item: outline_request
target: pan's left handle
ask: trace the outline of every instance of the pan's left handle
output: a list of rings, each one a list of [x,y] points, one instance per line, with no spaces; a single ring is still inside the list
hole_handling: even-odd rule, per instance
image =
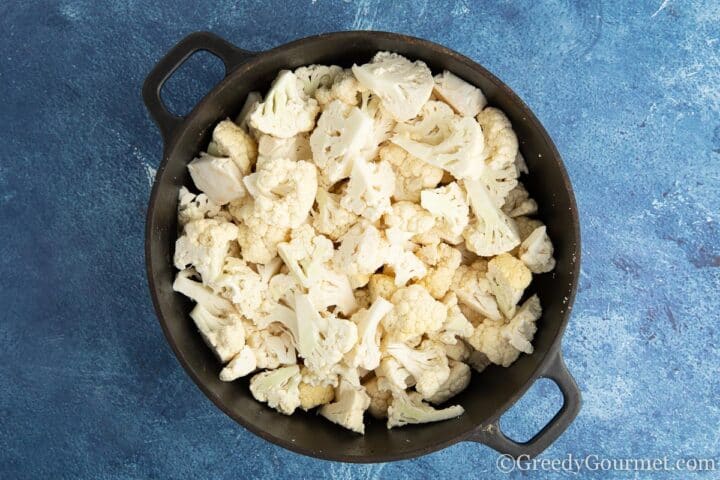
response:
[[[171,113],[166,107],[161,98],[160,93],[164,84],[168,79],[190,56],[199,51],[207,51],[218,57],[223,63],[225,67],[225,76],[241,63],[255,55],[255,53],[240,49],[222,38],[210,32],[195,32],[182,39],[156,64],[144,81],[142,93],[145,104],[150,114],[160,130],[165,144],[168,144],[175,130],[182,122],[184,118]]]

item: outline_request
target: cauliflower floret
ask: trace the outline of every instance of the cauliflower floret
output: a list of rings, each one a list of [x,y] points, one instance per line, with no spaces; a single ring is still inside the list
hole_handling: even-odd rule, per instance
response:
[[[470,117],[474,117],[487,105],[487,101],[482,91],[478,88],[461,79],[449,71],[445,70],[442,74],[439,74],[434,77],[434,92],[436,96],[451,106],[459,115]]]
[[[257,131],[248,125],[250,114],[262,100],[262,95],[256,91],[249,92],[244,103],[240,111],[233,122],[249,133],[254,137],[257,138],[255,134]]]
[[[370,380],[366,381],[363,385],[370,398],[370,403],[368,409],[368,413],[375,418],[380,419],[387,418],[387,410],[392,397],[390,390],[380,390],[378,386],[378,381],[377,377],[372,377]]]
[[[464,413],[463,407],[457,405],[438,410],[423,402],[421,395],[415,392],[406,393],[402,391],[394,391],[392,394],[392,400],[388,409],[388,418],[387,425],[388,429],[409,424],[416,424],[440,421],[458,417]]]
[[[514,189],[510,191],[505,199],[502,209],[509,217],[514,218],[525,215],[531,215],[537,213],[538,209],[538,205],[536,201],[529,197],[529,193],[525,188],[523,184],[518,182],[518,183]]]
[[[301,405],[300,398],[299,385],[301,380],[300,371],[298,365],[293,365],[273,370],[260,373],[253,376],[250,382],[250,390],[253,395],[258,401],[265,402],[271,407],[286,415],[290,415]]]
[[[202,305],[208,312],[215,316],[222,317],[237,313],[231,302],[224,298],[216,294],[208,287],[191,279],[197,273],[190,269],[179,271],[173,284],[173,290],[182,294],[196,302],[198,305]]]
[[[484,260],[478,260],[470,266],[461,265],[456,271],[451,284],[451,289],[457,296],[459,302],[485,317],[495,320],[501,320],[502,317],[498,309],[497,302],[491,291],[489,282],[486,277],[487,267],[487,262]]]
[[[436,299],[441,299],[445,296],[449,289],[456,271],[461,264],[462,256],[459,250],[455,249],[444,243],[440,243],[437,245],[427,245],[419,248],[416,254],[423,262],[429,266],[426,275],[416,283],[423,286]]]
[[[354,106],[358,106],[363,88],[349,69],[347,70],[342,70],[335,76],[331,85],[327,86],[322,86],[315,91],[314,95],[320,105],[325,108],[327,104],[337,100],[342,102],[347,105]]]
[[[465,341],[461,340],[454,343],[456,344],[451,344],[443,343],[443,347],[446,354],[449,360],[454,360],[460,362],[466,362],[471,355],[473,351],[467,344]],[[471,323],[471,327],[475,330]]]
[[[475,215],[475,220],[462,232],[468,249],[481,256],[493,256],[511,250],[521,242],[514,222],[494,204],[492,198],[484,184],[480,181],[466,180],[465,186],[470,202],[471,207]]]
[[[259,137],[258,147],[257,168],[260,170],[267,161],[280,158],[295,161],[303,160],[308,161],[312,161],[312,154],[309,142],[309,136],[306,132],[289,138],[279,138],[264,134]]]
[[[517,185],[518,172],[514,163],[509,163],[500,168],[496,168],[492,166],[487,166],[480,176],[480,180],[485,186],[495,206],[499,208],[503,207],[507,197]]]
[[[437,301],[429,294],[425,288],[419,285],[411,285],[400,289],[393,294],[391,301],[394,306],[393,310],[383,318],[383,326],[387,335],[399,341],[404,341],[413,339],[427,333],[433,333],[439,331],[447,317],[447,309],[442,303]]]
[[[318,278],[319,270],[323,269],[324,264],[332,258],[334,253],[333,242],[323,235],[317,235],[311,225],[305,224],[291,232],[291,241],[278,244],[278,252],[288,269],[303,287],[310,288]]]
[[[367,276],[367,282],[372,274],[383,265],[386,250],[387,246],[379,231],[374,225],[367,223],[357,223],[342,237],[340,246],[335,253],[334,260],[337,269],[344,272],[350,277],[359,276]]]
[[[252,350],[256,360],[256,365],[258,369],[273,369],[277,368],[281,365],[293,365],[297,363],[296,351],[294,346],[292,337],[287,332],[278,332],[276,335],[267,329],[262,330],[252,329],[246,337],[246,343]],[[247,333],[248,330],[248,324],[245,324]]]
[[[254,208],[265,218],[267,223],[279,227],[297,228],[306,220],[314,202],[317,189],[317,172],[315,167],[312,163],[304,161],[295,161],[278,158],[265,162],[252,174],[245,177],[244,182],[247,189],[254,200]]]
[[[317,275],[308,291],[311,301],[318,309],[323,310],[331,306],[336,306],[338,311],[344,315],[350,315],[358,309],[358,303],[353,293],[353,288],[348,276],[340,272],[329,266],[325,265],[317,270]]]
[[[447,308],[447,318],[440,331],[429,335],[430,339],[446,344],[454,344],[458,343],[458,337],[465,338],[470,336],[473,331],[473,326],[468,320],[462,312],[459,306],[457,296],[451,292],[444,297],[443,302]]]
[[[367,145],[372,133],[373,123],[370,117],[356,107],[350,107],[339,101],[333,101],[324,109],[318,121],[317,127],[310,136],[310,144],[314,161],[320,171],[321,185],[327,187],[341,180],[350,176],[353,166],[353,161]]]
[[[307,411],[313,408],[332,402],[335,396],[334,388],[330,385],[313,385],[303,382],[299,383],[300,406],[303,410]]]
[[[381,361],[379,367],[375,370],[378,380],[378,388],[382,391],[394,391],[396,390],[403,391],[415,385],[415,380],[412,374],[406,369],[392,356],[386,356]]]
[[[261,303],[265,288],[259,275],[254,271],[240,258],[226,257],[221,273],[212,282],[206,282],[215,292],[233,302],[243,316],[250,319],[254,319],[257,315]]]
[[[248,346],[244,346],[221,371],[219,375],[220,381],[229,382],[248,375],[257,369],[257,362],[253,350]]]
[[[335,390],[335,402],[323,406],[319,411],[320,414],[332,422],[344,427],[359,434],[364,434],[364,424],[363,419],[365,410],[367,410],[370,404],[370,398],[367,394],[362,386],[355,386],[341,380],[339,387]]]
[[[407,201],[401,201],[392,205],[391,210],[387,212],[383,215],[383,222],[387,228],[386,233],[387,238],[391,243],[404,246],[407,241],[416,236],[420,236],[430,230],[435,224],[432,214],[424,209],[418,204]]]
[[[486,356],[490,362],[505,367],[510,365],[523,353],[531,354],[533,350],[531,342],[536,331],[536,323],[542,312],[538,298],[535,294],[523,304],[509,323],[487,319],[477,327],[468,341],[472,347]]]
[[[175,245],[174,264],[177,269],[182,270],[192,265],[201,276],[205,282],[213,282],[221,273],[224,261],[230,247],[230,243],[238,237],[238,229],[233,223],[209,219],[201,219],[185,224],[183,235],[178,238]]]
[[[351,320],[357,325],[357,329],[359,341],[346,357],[346,362],[349,366],[356,367],[361,367],[370,371],[378,367],[381,359],[381,353],[379,343],[379,333],[378,328],[382,319],[392,310],[393,305],[381,296],[374,301],[369,309],[361,309],[352,316]]]
[[[428,211],[435,217],[438,236],[442,239],[450,243],[455,244],[460,243],[462,239],[462,234],[469,222],[469,208],[464,191],[455,181],[442,187],[430,190],[423,190],[420,195],[420,200],[422,207]]]
[[[554,249],[546,231],[546,227],[542,226],[534,230],[522,243],[519,250],[519,257],[533,273],[544,273],[549,272],[554,269],[556,261],[553,257]]]
[[[342,67],[334,65],[330,66],[313,64],[314,65],[304,66],[297,69],[293,72],[302,85],[303,91],[307,96],[314,96],[316,92],[319,88],[326,88],[331,86],[335,80],[343,71]]]
[[[229,210],[234,219],[236,219],[238,232],[237,238],[244,260],[259,264],[266,264],[272,261],[277,255],[277,245],[287,240],[290,232],[289,228],[273,226],[268,223],[260,210],[254,208],[254,201],[246,203],[230,204]]]
[[[488,271],[486,276],[490,284],[490,289],[496,298],[499,309],[508,319],[514,316],[517,303],[520,299],[525,289],[530,283],[532,279],[532,273],[523,262],[509,254],[503,254],[494,258],[488,262]]]
[[[364,91],[361,95],[360,110],[367,114],[373,120],[373,131],[370,143],[372,154],[374,148],[389,139],[396,124],[395,120],[392,116],[382,105],[381,99],[376,95],[368,91]],[[373,158],[374,154],[367,157]]]
[[[414,156],[425,162],[448,171],[457,178],[470,178],[475,179],[480,176],[485,166],[481,160],[483,148],[483,136],[480,127],[476,121],[469,117],[461,117],[453,114],[449,107],[440,102],[429,102],[423,109],[423,116],[410,123],[397,126],[395,135],[391,138],[391,142],[401,147]],[[436,107],[443,104],[447,110]]]
[[[249,125],[264,133],[283,138],[291,138],[299,133],[311,131],[315,126],[315,119],[319,111],[319,107],[316,100],[305,95],[302,84],[292,72],[283,69],[277,76],[266,96],[264,101],[256,105],[249,118]]]
[[[381,147],[378,152],[379,158],[383,161],[387,161],[392,166],[395,176],[395,185],[393,197],[396,201],[409,201],[417,203],[420,199],[421,191],[429,188],[433,188],[439,184],[443,175],[443,170],[412,156],[412,155],[402,148],[391,143]]]
[[[258,153],[258,148],[253,138],[243,129],[228,119],[219,122],[213,131],[212,138],[207,150],[210,155],[221,157],[228,157],[236,164],[243,175],[247,175],[255,164]]]
[[[243,183],[243,173],[234,161],[230,158],[213,156],[202,152],[199,157],[190,162],[187,167],[195,186],[204,193],[214,202],[221,205],[243,198],[247,193]]]
[[[341,237],[357,222],[358,216],[340,205],[340,195],[329,193],[325,188],[319,187],[317,191],[316,198],[317,210],[311,212],[313,219],[313,225],[317,231],[336,241]]]
[[[353,65],[352,70],[356,78],[362,85],[381,98],[384,106],[393,116],[398,121],[406,121],[416,116],[430,97],[434,84],[431,72],[424,62],[420,61],[412,62],[399,54],[387,52],[379,52],[373,58],[371,62],[361,66]]]
[[[206,343],[212,350],[221,362],[225,363],[231,360],[242,351],[245,345],[245,333],[240,316],[232,313],[224,317],[216,316],[201,304],[197,304],[193,309],[190,314],[200,333]]]
[[[390,299],[397,290],[394,277],[386,274],[372,274],[368,284],[370,299],[374,301],[379,298]]]
[[[489,166],[496,169],[501,169],[505,167],[509,164],[514,164],[518,153],[518,142],[517,137],[508,118],[501,110],[491,107],[487,107],[476,117],[477,121],[482,129],[485,144],[482,157]]]
[[[221,214],[221,206],[211,200],[203,193],[196,195],[192,193],[185,187],[181,187],[179,192],[178,201],[178,223],[181,228],[190,222],[207,218],[215,218]]]
[[[415,388],[420,394],[427,398],[435,394],[448,377],[450,373],[448,361],[443,348],[436,342],[426,340],[421,343],[420,349],[414,349],[401,342],[391,342],[386,345],[386,352],[397,360],[414,378],[416,383]]]
[[[469,366],[464,363],[455,361],[450,361],[450,374],[447,380],[443,383],[435,394],[426,399],[433,404],[441,404],[465,390],[469,384],[471,379],[471,370]]]
[[[345,193],[341,199],[341,206],[373,222],[377,221],[381,216],[391,208],[391,196],[394,190],[395,178],[392,168],[389,163],[383,161],[376,163],[367,161],[357,156],[353,159],[350,179]]]

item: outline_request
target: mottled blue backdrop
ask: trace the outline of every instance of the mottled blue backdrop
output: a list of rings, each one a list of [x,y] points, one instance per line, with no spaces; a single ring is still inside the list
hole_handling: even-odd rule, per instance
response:
[[[720,457],[720,335],[720,49],[720,4],[717,0],[440,2],[424,1],[328,1],[195,2],[6,0],[0,4],[0,328],[0,476],[4,478],[233,478],[270,477],[305,478],[321,473],[328,478],[505,478],[495,467],[496,453],[480,445],[464,443],[413,461],[369,466],[322,462],[289,453],[252,435],[218,411],[189,380],[167,346],[153,313],[144,275],[143,221],[150,188],[161,153],[161,140],[140,99],[141,82],[154,63],[180,38],[194,30],[210,30],[249,50],[263,50],[313,33],[353,29],[374,29],[407,33],[447,45],[482,63],[512,87],[535,110],[564,156],[580,206],[584,242],[581,288],[563,344],[566,360],[584,395],[584,408],[572,426],[542,457],[595,454],[604,457]],[[168,87],[168,102],[183,113],[223,75],[222,67],[206,58],[195,59]],[[540,383],[502,423],[519,438],[530,436],[557,409],[557,392],[553,384]]]

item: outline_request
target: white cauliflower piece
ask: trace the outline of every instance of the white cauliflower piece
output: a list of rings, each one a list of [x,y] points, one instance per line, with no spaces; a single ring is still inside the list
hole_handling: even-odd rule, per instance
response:
[[[223,317],[237,313],[231,302],[224,298],[217,295],[208,287],[191,279],[196,274],[193,270],[187,269],[179,271],[173,284],[173,290],[181,293],[203,307],[214,316]]]
[[[361,66],[353,65],[352,70],[356,78],[362,85],[382,99],[383,105],[393,116],[398,121],[406,121],[416,116],[430,97],[434,84],[431,72],[424,62],[418,61],[412,62],[399,54],[387,52],[378,52],[373,58],[371,62]]]
[[[457,405],[438,410],[423,402],[421,395],[415,392],[406,393],[402,391],[393,391],[392,396],[392,400],[388,409],[388,418],[387,425],[388,429],[409,424],[417,424],[433,422],[445,420],[457,417],[464,413],[463,407]]]
[[[266,264],[272,261],[277,255],[277,245],[287,240],[290,232],[289,228],[275,226],[268,223],[261,210],[254,208],[254,201],[240,204],[230,204],[229,211],[237,223],[238,234],[237,241],[240,246],[243,258],[247,261],[259,264]]]
[[[243,316],[250,319],[254,319],[257,317],[266,286],[262,281],[261,277],[247,265],[245,261],[239,258],[231,257],[226,257],[221,273],[215,279],[210,282],[206,282],[216,293],[231,301],[238,309]]]
[[[378,328],[383,317],[389,313],[392,309],[393,305],[382,297],[378,297],[372,304],[369,309],[361,309],[350,318],[357,326],[358,335],[359,341],[346,357],[346,361],[349,366],[356,367],[361,367],[369,371],[373,370],[379,366],[381,358],[381,354],[379,340],[380,333]]]
[[[388,336],[398,341],[407,341],[429,333],[438,332],[447,318],[447,309],[442,303],[435,300],[424,287],[417,284],[398,289],[393,295],[391,301],[394,306],[393,310],[383,318],[382,324]]]
[[[332,259],[334,252],[333,242],[323,235],[317,235],[311,225],[305,224],[291,232],[291,241],[278,244],[278,252],[288,269],[303,287],[310,288],[319,277],[318,272],[323,269],[325,263]]]
[[[335,396],[335,392],[332,385],[312,385],[308,383],[301,382],[299,386],[300,400],[300,406],[303,410],[307,411],[313,408],[332,402]]]
[[[262,168],[267,161],[281,158],[288,160],[296,161],[300,160],[311,161],[312,157],[309,141],[309,136],[306,132],[289,138],[279,138],[264,134],[261,135],[258,142],[258,147],[257,168]]]
[[[204,193],[214,202],[221,205],[243,198],[247,193],[243,183],[243,173],[235,162],[231,158],[213,156],[202,152],[199,157],[190,162],[187,167],[195,186]]]
[[[510,164],[514,164],[518,153],[518,142],[517,137],[508,118],[501,110],[491,107],[486,107],[476,118],[482,130],[484,137],[484,146],[482,158],[484,158],[486,164],[495,169],[502,169]]]
[[[253,173],[244,178],[245,186],[254,200],[254,207],[269,224],[279,227],[297,228],[306,220],[314,202],[317,189],[317,172],[315,167],[312,163],[304,161],[295,161],[278,158],[265,162]]]
[[[250,115],[256,107],[262,100],[262,95],[256,91],[248,93],[248,94],[244,103],[240,111],[234,121],[235,123],[247,132],[252,134],[254,129],[251,129],[248,124]]]
[[[381,161],[387,161],[392,166],[395,176],[395,188],[392,197],[397,201],[409,201],[417,203],[420,199],[421,193],[424,189],[433,188],[439,184],[443,176],[443,170],[413,156],[400,147],[391,143],[381,147],[378,152],[379,157]]]
[[[325,188],[319,187],[317,191],[316,198],[317,209],[311,212],[313,219],[313,225],[318,232],[324,234],[332,240],[337,241],[341,237],[357,222],[358,216],[340,205],[340,195],[329,193]]]
[[[465,338],[472,335],[474,327],[465,316],[458,305],[457,296],[451,292],[446,295],[443,301],[447,308],[447,317],[439,332],[429,335],[430,339],[446,344],[452,345],[458,343],[458,337]]]
[[[492,259],[488,262],[488,271],[486,276],[490,284],[490,289],[496,298],[499,309],[507,318],[512,318],[515,313],[516,306],[524,291],[530,283],[532,279],[532,274],[522,261],[507,253],[498,256]]]
[[[304,66],[297,69],[293,72],[298,79],[302,86],[304,94],[311,97],[315,95],[316,91],[320,88],[327,88],[331,86],[335,80],[343,71],[342,67],[334,65],[329,66],[313,64],[314,65]]]
[[[381,361],[379,367],[375,370],[378,380],[378,388],[382,391],[394,391],[396,390],[403,391],[415,385],[415,380],[412,374],[406,369],[392,356],[385,356]]]
[[[485,355],[490,362],[505,367],[510,365],[523,353],[531,354],[533,350],[531,342],[537,329],[536,324],[542,312],[538,298],[535,294],[521,306],[510,322],[496,321],[487,319],[477,327],[468,341],[473,348]]]
[[[433,215],[415,203],[407,201],[400,201],[393,204],[390,210],[383,215],[383,221],[386,227],[386,236],[391,243],[404,246],[407,241],[416,236],[422,235],[432,229],[435,224]]]
[[[475,117],[487,105],[487,101],[481,90],[458,77],[445,69],[442,74],[439,74],[434,77],[434,92],[436,96],[449,105],[459,114],[468,117]]]
[[[178,196],[178,223],[181,228],[191,221],[199,220],[207,218],[214,218],[220,215],[221,211],[221,206],[210,200],[208,196],[203,193],[196,195],[192,193],[185,187],[181,187]]]
[[[422,130],[416,133],[412,128],[401,129],[397,127],[398,132],[391,138],[391,142],[401,147],[414,156],[425,162],[448,171],[457,178],[463,178],[477,179],[482,173],[485,166],[482,161],[483,141],[482,132],[477,122],[470,117],[450,116],[439,115],[430,119],[438,121],[432,128],[422,123]]]
[[[253,138],[243,129],[228,119],[219,122],[213,131],[212,140],[208,146],[207,152],[211,155],[218,157],[228,157],[236,164],[243,175],[247,175],[252,169],[255,164],[258,153],[258,147]]]
[[[487,267],[487,262],[484,260],[478,260],[469,266],[462,265],[457,269],[453,278],[450,288],[456,295],[460,303],[464,304],[474,311],[485,317],[495,320],[501,320],[502,317],[498,308],[497,302],[491,291],[490,284],[486,277]]]
[[[370,403],[368,408],[368,412],[373,417],[379,419],[387,418],[387,411],[392,397],[390,390],[379,390],[377,377],[373,377],[363,384],[366,392],[370,398]]]
[[[299,386],[301,379],[299,366],[293,365],[260,373],[253,376],[250,382],[250,390],[253,395],[258,401],[265,402],[271,407],[286,415],[291,415],[300,405],[300,397]]]
[[[426,399],[433,404],[441,404],[465,390],[469,384],[471,379],[471,370],[469,366],[464,363],[455,361],[450,361],[450,374],[447,380],[443,383],[435,394]]]
[[[473,351],[467,344],[465,341],[460,340],[455,342],[455,344],[442,343],[442,345],[447,356],[449,360],[454,360],[460,362],[466,362],[471,355]],[[471,323],[471,327],[475,330]]]
[[[334,256],[334,263],[337,269],[344,272],[350,277],[366,275],[369,282],[370,275],[383,265],[387,246],[379,231],[374,225],[367,223],[356,223],[341,239],[341,243]]]
[[[279,73],[265,97],[264,101],[256,105],[249,118],[249,125],[263,133],[282,138],[291,138],[299,133],[311,131],[315,126],[315,119],[319,111],[318,102],[304,93],[302,84],[292,72],[284,70]]]
[[[257,362],[253,350],[248,346],[244,346],[221,371],[219,375],[220,381],[229,382],[248,375],[257,369]]]
[[[475,215],[475,220],[462,232],[468,249],[481,256],[493,256],[511,250],[521,242],[514,222],[495,205],[485,185],[480,181],[465,180],[465,186],[470,202],[471,207]]]
[[[369,143],[371,147],[370,151],[382,143],[389,139],[396,124],[395,120],[392,116],[382,105],[381,99],[376,95],[368,91],[364,91],[361,95],[360,110],[364,112],[373,122],[373,127],[371,139]],[[374,157],[374,155],[370,155],[368,158]]]
[[[440,238],[453,244],[458,244],[462,239],[462,234],[469,222],[469,206],[466,199],[465,193],[456,181],[439,188],[423,190],[420,195],[420,202],[423,208],[430,212],[436,218],[436,225],[438,229],[438,234]]]
[[[554,249],[551,241],[547,234],[545,225],[536,229],[521,243],[519,251],[519,257],[532,273],[547,273],[554,269],[556,261],[553,257]]]
[[[502,206],[502,210],[510,217],[515,218],[520,216],[536,214],[538,210],[538,205],[536,201],[528,196],[530,195],[522,183],[518,182],[515,188],[509,192]]]
[[[440,243],[436,245],[426,245],[417,250],[416,254],[428,267],[426,275],[416,283],[423,286],[436,299],[441,299],[445,296],[449,289],[456,271],[461,264],[462,256],[460,251],[444,243]]]
[[[321,184],[326,187],[350,176],[353,166],[353,160],[366,147],[373,130],[373,123],[369,116],[355,107],[350,107],[339,101],[332,101],[323,111],[318,121],[317,127],[310,136],[310,145],[313,155],[313,159],[321,174]]]
[[[354,157],[352,164],[352,168],[347,189],[341,200],[342,207],[373,222],[378,220],[381,216],[391,208],[391,197],[395,187],[395,179],[393,170],[389,163],[383,161],[376,163],[367,161],[359,157]]]
[[[245,324],[246,330],[246,345],[251,348],[256,360],[256,365],[258,369],[275,369],[282,365],[293,365],[297,363],[296,351],[294,346],[292,337],[286,332],[273,332],[268,329],[259,330],[255,328],[250,329],[248,324]]]
[[[318,88],[314,95],[321,107],[324,108],[330,103],[334,101],[339,101],[350,106],[358,106],[360,101],[360,97],[364,89],[353,75],[351,71],[348,69],[340,71],[334,79],[331,85]]]
[[[517,185],[518,172],[514,163],[510,163],[500,168],[496,168],[492,166],[486,166],[480,176],[480,180],[485,186],[495,206],[501,208],[505,203],[507,197]]]
[[[206,343],[212,350],[221,362],[225,363],[231,360],[242,351],[245,345],[245,334],[240,315],[231,314],[221,317],[213,314],[201,304],[197,304],[190,313],[190,315]]]
[[[364,434],[364,413],[368,408],[370,404],[370,398],[363,387],[351,385],[344,381],[340,381],[340,385],[335,392],[335,401],[320,408],[319,413],[332,422],[359,434]]]
[[[176,240],[174,258],[174,265],[178,270],[182,270],[192,265],[201,276],[205,282],[213,282],[221,273],[224,261],[230,247],[230,243],[238,237],[238,229],[233,223],[211,219],[201,219],[189,223],[185,226],[183,234]]]
[[[308,290],[308,294],[312,303],[320,310],[324,310],[331,306],[336,306],[338,311],[344,315],[349,315],[354,312],[359,308],[358,303],[353,292],[353,288],[347,275],[336,270],[332,267],[325,265],[317,270],[317,274],[312,284]]]
[[[369,297],[374,302],[377,298],[390,299],[397,290],[399,288],[396,286],[394,277],[386,274],[372,274],[368,283]]]
[[[401,342],[391,342],[386,345],[386,352],[397,360],[415,379],[415,389],[424,397],[430,397],[436,393],[440,387],[447,379],[450,373],[448,361],[443,348],[436,342],[426,340],[421,343],[420,349],[414,349]]]

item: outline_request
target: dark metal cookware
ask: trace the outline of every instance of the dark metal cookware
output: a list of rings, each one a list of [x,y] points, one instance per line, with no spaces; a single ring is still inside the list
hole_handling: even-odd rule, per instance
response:
[[[379,462],[416,457],[462,441],[477,441],[509,455],[537,455],[552,443],[571,423],[580,409],[580,392],[565,366],[560,349],[561,337],[568,321],[578,279],[580,256],[580,234],[577,209],[570,183],[559,154],[540,122],[514,92],[480,65],[455,52],[431,42],[397,34],[368,31],[332,33],[303,39],[263,52],[248,52],[208,32],[193,33],[180,41],[155,66],[144,83],[143,96],[147,108],[160,129],[164,143],[163,159],[157,173],[148,209],[145,241],[147,274],[155,308],[165,334],[178,359],[197,385],[220,409],[250,431],[289,450],[324,459],[357,462]],[[378,50],[394,51],[413,59],[423,60],[435,72],[447,69],[481,88],[490,104],[503,110],[512,121],[532,175],[524,180],[531,195],[539,202],[541,216],[555,245],[556,269],[550,274],[536,276],[531,288],[538,293],[544,310],[534,342],[535,353],[523,356],[509,368],[491,367],[474,377],[468,389],[451,401],[463,405],[467,412],[455,420],[388,430],[383,423],[368,418],[365,436],[356,435],[308,412],[285,417],[252,398],[246,380],[226,384],[217,378],[221,367],[203,341],[188,314],[192,303],[171,289],[175,272],[172,261],[176,230],[176,207],[179,187],[190,182],[185,165],[207,146],[213,126],[220,120],[237,114],[248,92],[255,90],[265,91],[279,70],[315,63],[348,65],[365,63]],[[226,67],[226,77],[185,117],[175,116],[166,109],[159,95],[164,83],[183,62],[197,51],[208,51],[220,58]],[[517,443],[504,435],[499,426],[499,417],[540,377],[552,379],[559,387],[565,400],[561,409],[537,435],[526,443]]]

